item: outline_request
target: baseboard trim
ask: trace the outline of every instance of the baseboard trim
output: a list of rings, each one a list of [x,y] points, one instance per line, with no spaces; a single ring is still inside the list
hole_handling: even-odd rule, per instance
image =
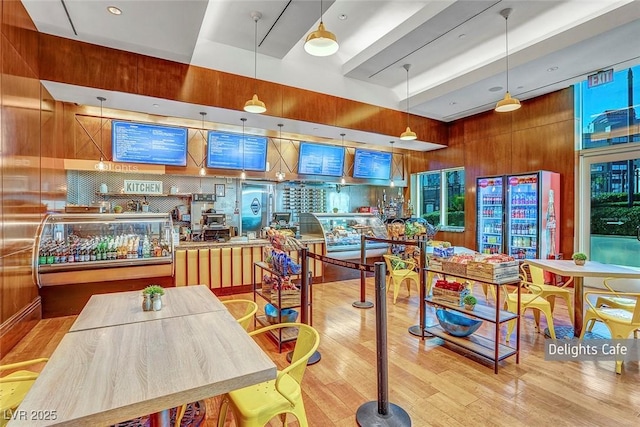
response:
[[[37,296],[34,300],[0,325],[0,358],[4,357],[42,318],[41,296]]]

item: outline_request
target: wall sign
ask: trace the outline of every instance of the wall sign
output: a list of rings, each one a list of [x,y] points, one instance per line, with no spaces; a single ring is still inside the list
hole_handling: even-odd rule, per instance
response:
[[[133,180],[124,180],[124,194],[149,194],[158,195],[163,194],[163,181]]]

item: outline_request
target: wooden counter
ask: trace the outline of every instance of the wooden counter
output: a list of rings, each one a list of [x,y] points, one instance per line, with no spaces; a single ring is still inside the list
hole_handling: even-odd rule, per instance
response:
[[[264,261],[264,248],[270,246],[270,242],[264,238],[246,241],[231,241],[222,243],[214,242],[180,242],[175,251],[175,265],[174,282],[175,286],[202,284],[207,285],[218,294],[230,294],[247,292],[252,289],[252,267],[254,263]],[[325,254],[325,246],[323,236],[304,236],[299,240],[308,247],[309,251],[320,254]],[[318,278],[323,276],[323,267],[322,262],[315,260],[310,260],[309,267],[313,277]],[[294,251],[290,255],[294,259],[299,255]]]

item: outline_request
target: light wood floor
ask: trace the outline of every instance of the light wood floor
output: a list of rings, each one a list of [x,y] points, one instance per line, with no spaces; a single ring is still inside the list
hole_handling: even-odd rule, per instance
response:
[[[391,303],[391,292],[388,297],[389,400],[409,413],[414,426],[578,426],[634,426],[640,424],[640,370],[638,362],[625,363],[622,375],[615,375],[614,362],[549,362],[544,360],[544,336],[534,331],[532,316],[528,314],[523,326],[522,354],[519,366],[512,357],[501,363],[499,374],[495,376],[491,365],[471,356],[466,356],[454,347],[443,346],[441,339],[433,338],[424,341],[409,334],[407,328],[418,323],[419,298],[413,286],[411,298],[402,286],[396,306]],[[364,310],[353,308],[351,303],[359,299],[359,281],[347,281],[313,286],[313,324],[321,334],[321,362],[307,368],[303,384],[305,404],[311,426],[354,426],[356,410],[364,403],[377,400],[376,369],[375,308]],[[50,355],[73,322],[74,316],[44,320],[13,350],[3,359],[2,363]],[[273,341],[261,339],[260,343],[280,366],[285,366],[285,351],[279,355]],[[207,426],[214,426],[217,418],[217,398],[207,400]],[[555,311],[557,324],[569,325],[565,306],[558,300]],[[367,288],[367,299],[374,302],[373,285],[371,280]],[[489,328],[484,326],[479,333],[488,334]],[[434,323],[432,310],[428,308],[428,314]],[[480,289],[475,289],[475,296],[481,296]],[[280,425],[275,419],[271,425]]]

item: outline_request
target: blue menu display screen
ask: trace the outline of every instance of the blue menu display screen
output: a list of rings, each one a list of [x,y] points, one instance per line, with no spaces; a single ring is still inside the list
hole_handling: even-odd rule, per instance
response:
[[[301,142],[299,149],[298,173],[301,174],[331,176],[335,176],[339,177],[343,175],[344,161],[344,148],[340,146],[324,145]]]
[[[268,141],[267,137],[248,135],[244,135],[244,144],[242,134],[237,134],[214,131],[208,131],[207,167],[211,168],[230,169],[242,169],[252,171],[265,171],[266,167],[267,151],[267,145]]]
[[[355,149],[353,178],[374,179],[389,179],[391,174],[392,157],[392,153]]]
[[[164,126],[131,122],[112,121],[112,150],[114,162],[124,162],[180,166],[186,166],[188,133],[187,128]]]

